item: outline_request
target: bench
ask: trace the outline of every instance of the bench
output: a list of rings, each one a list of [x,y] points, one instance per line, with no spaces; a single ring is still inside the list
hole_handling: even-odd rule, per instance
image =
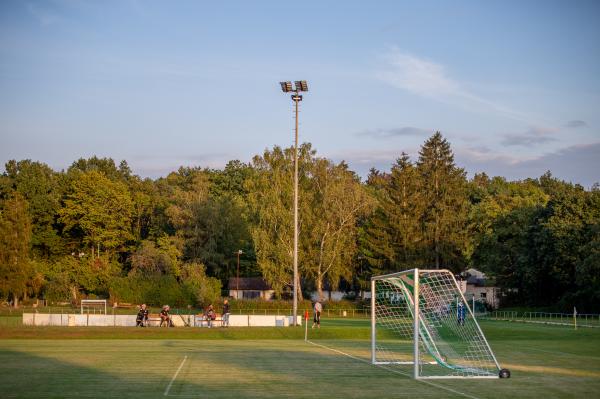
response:
[[[223,326],[223,322],[222,315],[220,314],[216,314],[216,318],[212,320],[208,320],[204,314],[199,314],[194,317],[194,326],[203,327],[209,327],[209,321],[213,321],[212,322],[213,327],[216,323],[219,323],[221,327]]]
[[[146,326],[151,326],[153,325],[160,326],[161,319],[160,314],[154,314],[150,313],[146,322]],[[163,326],[169,327],[167,323],[163,323]],[[155,323],[156,324],[151,324],[151,323]],[[172,315],[169,316],[172,317]]]

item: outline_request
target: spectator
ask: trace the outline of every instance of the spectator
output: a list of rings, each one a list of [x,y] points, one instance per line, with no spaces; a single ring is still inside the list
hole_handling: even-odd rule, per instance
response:
[[[147,309],[146,304],[142,304],[137,315],[136,322],[136,326],[143,327],[147,326],[148,316],[149,313]]]
[[[230,306],[227,299],[225,299],[224,302],[223,306],[222,323],[222,327],[227,327],[229,326]]]
[[[210,304],[205,313],[205,319],[207,320],[208,328],[211,328],[212,326],[212,321],[216,319],[216,314],[214,310],[212,304],[211,306]]]
[[[164,305],[160,313],[161,322],[160,323],[161,328],[165,322],[167,326],[168,327],[173,327],[171,317],[169,313],[170,309],[170,305]]]
[[[314,328],[316,324],[317,328],[320,328],[320,321],[322,309],[322,305],[318,300],[315,302],[314,309],[314,321],[312,327],[313,328]]]

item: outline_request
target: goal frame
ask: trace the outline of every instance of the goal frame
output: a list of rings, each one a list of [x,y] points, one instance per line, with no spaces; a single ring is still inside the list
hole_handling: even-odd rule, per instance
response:
[[[419,345],[420,335],[419,323],[420,321],[420,301],[418,300],[420,293],[420,273],[448,273],[452,278],[453,283],[457,293],[463,301],[466,310],[475,323],[477,330],[481,335],[490,354],[498,370],[502,370],[487,340],[475,318],[474,313],[464,295],[453,273],[446,269],[423,269],[415,268],[399,272],[376,276],[371,277],[371,363],[375,365],[396,364],[413,365],[413,378],[418,379],[495,379],[501,377],[492,375],[446,376],[425,376],[420,374],[420,363],[419,359],[420,349]],[[414,282],[412,298],[413,318],[412,338],[413,342],[413,360],[404,362],[385,362],[377,361],[376,352],[377,335],[376,302],[376,281],[391,278],[403,276],[410,273],[414,273]],[[428,364],[438,364],[435,360]]]
[[[81,313],[81,314],[85,314],[86,312],[84,312],[84,308],[85,306],[87,310],[87,315],[91,313],[89,311],[90,307],[97,307],[101,309],[104,308],[104,315],[108,314],[107,313],[107,300],[105,299],[82,299],[80,303]]]

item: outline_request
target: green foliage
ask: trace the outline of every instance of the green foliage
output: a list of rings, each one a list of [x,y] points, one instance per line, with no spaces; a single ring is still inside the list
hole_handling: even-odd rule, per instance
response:
[[[62,250],[61,241],[55,226],[57,215],[60,205],[61,188],[58,174],[45,164],[28,160],[18,161],[11,160],[6,165],[6,178],[7,184],[5,190],[14,190],[20,193],[28,203],[28,211],[32,225],[32,233],[31,242],[33,255],[44,256],[51,256],[59,254]],[[8,192],[3,194],[8,195]]]
[[[467,193],[467,183],[464,170],[455,166],[451,146],[438,131],[421,146],[418,161],[414,164],[404,152],[396,162],[389,174],[372,171],[367,183],[378,202],[378,207],[366,223],[360,237],[361,247],[361,254],[367,261],[371,270],[377,274],[402,270],[413,267],[449,268],[456,271],[460,270],[466,265],[468,252],[467,216],[469,208]]]
[[[600,234],[597,226],[600,220],[600,208],[596,192],[586,192],[582,187],[559,181],[546,174],[538,182],[530,181],[521,182],[521,190],[512,190],[512,196],[518,197],[509,202],[521,204],[507,207],[494,218],[490,218],[491,223],[479,237],[472,258],[473,263],[495,276],[498,285],[506,290],[517,288],[513,293],[521,303],[538,306],[555,306],[558,310],[571,311],[574,305],[581,311],[594,311],[594,302],[600,295],[600,288],[596,278],[600,265],[597,250]],[[514,186],[520,183],[509,183]]]
[[[31,239],[31,223],[27,209],[27,202],[20,193],[16,192],[0,203],[0,295],[5,298],[11,298],[16,308],[20,299],[28,294],[28,286],[34,277],[34,272],[31,264],[29,255]]]
[[[161,306],[167,304],[174,306],[185,306],[191,303],[191,299],[188,293],[184,291],[174,276],[168,275],[141,276],[135,275],[129,275],[131,276],[114,278],[111,282],[109,291],[111,299],[115,302],[138,303],[144,303],[155,306]]]
[[[352,262],[356,255],[358,234],[357,227],[359,220],[367,216],[371,211],[374,201],[361,185],[355,174],[347,169],[347,165],[343,162],[337,165],[326,159],[313,159],[310,172],[309,188],[303,201],[309,204],[303,223],[304,227],[305,249],[306,256],[303,261],[302,268],[304,276],[314,280],[318,296],[323,299],[323,285],[326,281],[332,288],[337,288],[341,277],[350,282],[353,273]]]
[[[293,210],[294,165],[293,148],[285,149],[275,146],[272,151],[265,150],[262,156],[255,156],[253,160],[254,176],[248,180],[249,201],[250,207],[253,211],[251,232],[256,252],[257,263],[265,279],[278,294],[283,292],[284,287],[292,284],[293,270],[293,237],[294,227]],[[306,192],[306,177],[313,151],[309,145],[303,145],[298,148],[299,197],[303,198]],[[299,204],[299,224],[300,234],[305,231],[304,227],[307,203],[302,200]],[[298,251],[299,265],[302,265],[305,257],[304,248],[299,246]]]
[[[465,254],[467,248],[466,244],[468,237],[466,227],[469,205],[466,194],[466,172],[462,169],[455,166],[453,154],[449,143],[442,136],[440,132],[436,132],[421,148],[416,168],[421,180],[422,194],[422,212],[420,216],[420,221],[423,237],[423,250],[421,255],[426,262],[431,262],[437,269],[442,265],[455,271],[461,270],[466,264]]]
[[[354,173],[348,170],[346,164],[335,165],[330,161],[316,156],[310,145],[304,144],[299,149],[299,234],[298,263],[301,276],[313,280],[320,295],[325,281],[336,287],[341,278],[350,279],[353,273],[352,261],[356,254],[357,224],[359,219],[368,213],[373,202],[367,194]],[[256,173],[248,182],[250,208],[254,210],[252,234],[257,255],[257,262],[265,278],[279,295],[285,286],[292,284],[293,248],[293,167],[293,148],[283,149],[276,147],[271,151],[265,151],[262,157],[255,157],[253,163]]]
[[[182,285],[185,291],[190,294],[194,304],[198,305],[203,308],[213,303],[217,303],[221,295],[221,283],[218,279],[206,276],[204,265],[191,263],[183,265],[182,270],[182,275],[181,279]]]
[[[110,285],[110,297],[114,302],[137,303],[144,303],[155,306],[161,306],[167,304],[180,307],[191,305],[203,307],[211,303],[217,303],[220,297],[221,287],[219,280],[205,276],[203,265],[187,264],[183,266],[182,278],[180,282],[172,275],[163,275],[159,274],[149,275],[131,274],[125,277],[112,278]]]
[[[157,243],[148,240],[142,241],[140,247],[130,256],[131,266],[131,273],[140,275],[159,274],[172,275],[176,277],[180,275],[180,268],[179,259],[181,256],[180,243],[176,237],[163,236],[159,238]]]
[[[121,182],[113,182],[97,170],[83,173],[76,173],[72,180],[62,208],[59,211],[59,220],[64,226],[64,230],[81,245],[114,250],[123,249],[126,243],[133,238],[131,232],[132,201],[126,185]]]
[[[165,177],[153,180],[134,175],[125,160],[118,165],[110,158],[79,159],[65,172],[56,172],[43,163],[26,160],[8,162],[0,181],[0,298],[18,301],[33,297],[75,302],[83,296],[107,296],[109,292],[122,301],[204,306],[217,300],[220,290],[237,271],[237,251],[243,251],[239,258],[240,276],[263,276],[280,295],[292,285],[293,235],[293,148],[274,147],[247,164],[231,160],[223,170],[183,167]],[[478,173],[468,182],[463,169],[455,165],[451,146],[438,131],[424,143],[415,162],[403,152],[388,172],[372,170],[364,185],[344,162],[337,164],[317,156],[309,143],[299,147],[299,267],[304,293],[327,285],[351,291],[368,290],[370,276],[420,266],[449,268],[457,272],[469,266],[484,271],[510,299],[519,304],[594,311],[593,306],[600,298],[600,185],[589,190],[555,179],[549,172],[537,179],[513,181]]]
[[[120,273],[120,266],[117,262],[112,261],[106,256],[92,258],[88,255],[81,257],[67,255],[52,261],[44,262],[40,262],[40,268],[47,279],[46,288],[46,298],[50,300],[61,301],[67,300],[76,303],[84,295],[92,294],[103,295],[107,292],[110,281]]]

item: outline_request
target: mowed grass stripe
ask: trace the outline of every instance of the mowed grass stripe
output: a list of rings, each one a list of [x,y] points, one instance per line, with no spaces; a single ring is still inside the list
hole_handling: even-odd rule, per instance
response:
[[[361,363],[350,363],[344,358],[321,349],[308,347],[304,342],[283,343],[279,342],[260,342],[241,347],[238,342],[224,346],[217,345],[198,352],[191,352],[188,361],[171,390],[169,396],[192,397],[345,397],[353,398],[368,397],[393,397],[404,398],[419,395],[423,397],[435,397],[435,392],[424,392],[410,379],[401,382],[402,388],[398,389],[398,377]]]

